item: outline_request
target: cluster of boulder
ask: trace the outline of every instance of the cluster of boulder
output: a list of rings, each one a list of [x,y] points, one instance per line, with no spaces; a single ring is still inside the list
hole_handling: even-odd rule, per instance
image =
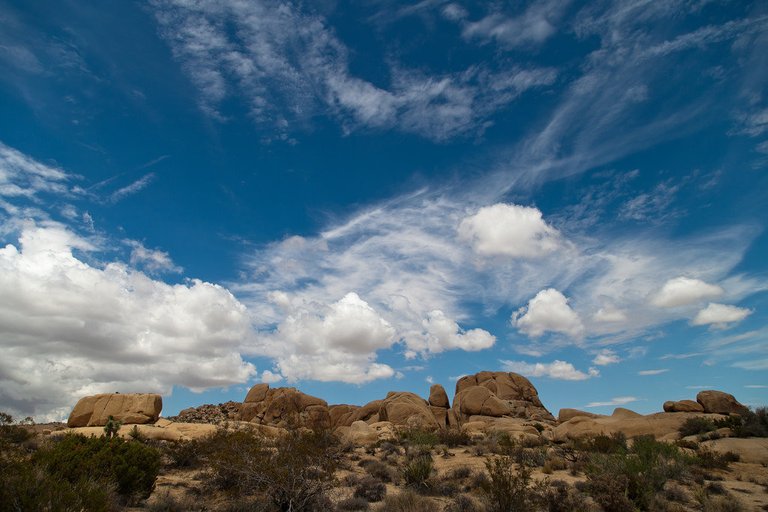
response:
[[[522,375],[504,372],[481,372],[458,379],[452,404],[442,385],[431,385],[428,400],[410,392],[389,392],[385,398],[362,405],[329,405],[326,401],[291,387],[272,388],[267,384],[257,384],[250,389],[244,401],[186,409],[172,419],[159,419],[163,400],[158,394],[103,394],[83,398],[78,402],[68,420],[69,428],[90,428],[96,433],[111,417],[125,425],[142,425],[144,434],[157,439],[182,439],[208,434],[218,424],[226,422],[240,425],[274,437],[289,428],[332,429],[344,439],[361,445],[395,436],[396,428],[460,428],[476,438],[498,430],[520,438],[545,439],[557,442],[581,436],[622,432],[628,436],[651,434],[661,439],[675,439],[680,425],[690,417],[742,414],[749,410],[729,394],[718,391],[703,391],[693,400],[664,402],[664,412],[645,416],[619,407],[609,416],[571,409],[561,409],[557,419],[544,407],[534,386]]]
[[[713,390],[708,390],[697,393],[696,401],[689,400],[671,401],[666,401],[663,405],[664,412],[688,412],[718,414],[737,414],[742,415],[749,409],[737,401],[733,395],[719,391]]]

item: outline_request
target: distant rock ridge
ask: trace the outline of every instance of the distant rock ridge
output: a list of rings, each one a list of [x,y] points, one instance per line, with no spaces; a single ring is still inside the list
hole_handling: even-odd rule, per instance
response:
[[[558,442],[584,436],[622,432],[629,437],[646,434],[669,440],[679,438],[678,428],[689,418],[698,416],[717,418],[724,415],[743,414],[749,410],[730,394],[714,390],[700,391],[695,400],[666,401],[663,406],[665,412],[644,415],[619,407],[610,416],[572,409],[560,409],[557,419],[544,407],[533,384],[526,378],[516,373],[483,371],[457,380],[452,404],[443,386],[435,384],[430,387],[427,399],[408,391],[391,391],[384,397],[361,406],[344,404],[330,405],[323,399],[304,393],[293,387],[272,388],[266,383],[257,384],[250,388],[243,401],[187,408],[173,418],[159,419],[163,401],[159,394],[102,394],[82,398],[74,408],[68,422],[69,427],[90,429],[98,432],[111,415],[125,426],[134,424],[158,427],[146,431],[161,438],[202,435],[217,425],[246,426],[256,433],[273,437],[293,428],[332,429],[343,439],[353,443],[362,444],[393,438],[399,428],[418,428],[431,429],[460,428],[473,437],[482,437],[497,432],[505,432],[517,439],[535,442],[546,440]]]

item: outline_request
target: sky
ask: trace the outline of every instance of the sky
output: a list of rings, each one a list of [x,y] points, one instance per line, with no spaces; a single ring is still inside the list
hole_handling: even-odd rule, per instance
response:
[[[723,389],[752,407],[768,404],[768,3],[698,0],[539,1],[535,2],[399,1],[141,0],[103,3],[0,0],[0,410],[42,421],[65,419],[79,397],[106,391],[162,393],[165,417],[189,406],[243,399],[251,385],[293,386],[333,403],[363,404],[399,389],[427,396],[430,384],[441,383],[452,397],[457,378],[483,370],[517,372],[530,378],[550,412],[567,406],[606,414],[619,405],[644,413],[659,412],[665,400],[691,399],[702,389]]]

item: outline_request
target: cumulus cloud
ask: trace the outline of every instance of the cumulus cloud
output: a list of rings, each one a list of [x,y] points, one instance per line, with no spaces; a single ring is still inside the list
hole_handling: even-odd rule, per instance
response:
[[[0,363],[0,377],[5,403],[16,404],[18,413],[46,419],[60,419],[80,396],[96,392],[135,391],[170,393],[173,385],[183,385],[195,390],[244,382],[255,374],[255,368],[239,356],[239,344],[252,335],[246,308],[222,287],[197,280],[170,286],[118,262],[97,267],[78,259],[72,250],[93,251],[94,245],[60,225],[27,223],[16,244],[9,244],[0,250],[0,328],[3,357]]]
[[[605,307],[598,310],[593,317],[594,321],[601,323],[619,323],[627,321],[627,316],[625,312],[615,308],[611,307]]]
[[[603,349],[596,355],[592,362],[594,365],[602,366],[619,363],[621,359],[615,352],[609,349]]]
[[[493,12],[475,22],[466,22],[463,27],[462,36],[466,39],[494,40],[506,47],[516,47],[543,43],[557,32],[556,25],[569,2],[554,0],[532,2],[524,12],[516,16],[505,14],[501,12]],[[455,16],[456,20],[463,20],[465,16]]]
[[[541,211],[536,208],[510,204],[499,203],[481,208],[474,214],[463,219],[458,228],[459,238],[471,244],[475,252],[482,255],[501,255],[520,258],[534,258],[544,256],[560,247],[560,237],[558,231],[550,226],[543,220]]]
[[[708,299],[714,298],[723,294],[724,290],[719,286],[710,284],[698,279],[683,277],[682,276],[668,280],[651,300],[652,304],[658,307],[669,308],[693,304]]]
[[[581,337],[584,333],[584,327],[578,315],[568,304],[568,299],[560,292],[552,287],[541,291],[524,306],[517,310],[511,317],[511,323],[522,332],[533,338],[542,336],[545,332],[552,332],[564,334],[574,338]]]
[[[583,407],[590,408],[602,407],[613,406],[620,406],[639,401],[639,398],[632,396],[623,396],[619,397],[615,397],[608,401],[591,402]]]
[[[269,370],[263,370],[261,377],[261,382],[271,384],[279,382],[283,380],[283,377],[279,373],[275,373]]]
[[[395,376],[394,370],[387,365],[375,363],[376,350],[390,348],[395,340],[395,329],[354,292],[350,292],[336,302],[329,305],[313,303],[292,306],[289,312],[272,333],[265,335],[258,345],[261,352],[274,358],[281,375],[290,381],[305,379],[359,383]]]
[[[522,361],[516,361],[502,360],[501,362],[505,371],[513,372],[532,377],[548,377],[553,379],[577,381],[599,376],[599,370],[590,367],[586,373],[576,369],[572,364],[565,361],[556,360],[550,363],[529,363]]]
[[[487,331],[482,329],[474,329],[464,332],[455,321],[449,318],[441,310],[435,310],[428,313],[427,317],[423,322],[426,341],[429,352],[436,353],[446,350],[459,349],[467,351],[477,351],[489,348],[494,345],[496,338]]]
[[[698,326],[703,325],[712,325],[713,327],[722,328],[733,323],[739,322],[751,314],[752,310],[735,306],[716,303],[709,303],[706,308],[700,310],[692,321],[692,325]]]
[[[146,248],[141,242],[132,240],[125,242],[131,247],[130,260],[130,264],[136,267],[142,267],[151,273],[166,272],[180,273],[184,270],[175,264],[168,253],[164,251],[151,249]]]

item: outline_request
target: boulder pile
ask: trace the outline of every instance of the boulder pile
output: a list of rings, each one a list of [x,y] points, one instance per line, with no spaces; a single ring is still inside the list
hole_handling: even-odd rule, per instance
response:
[[[227,421],[236,420],[242,403],[231,401],[217,405],[205,404],[197,407],[184,409],[176,416],[166,418],[169,420],[176,422],[219,425]]]
[[[330,414],[327,402],[321,399],[301,392],[291,387],[270,388],[268,384],[262,383],[254,386],[250,389],[235,419],[239,421],[244,421],[264,425],[284,428],[288,427],[329,428],[331,424]]]

